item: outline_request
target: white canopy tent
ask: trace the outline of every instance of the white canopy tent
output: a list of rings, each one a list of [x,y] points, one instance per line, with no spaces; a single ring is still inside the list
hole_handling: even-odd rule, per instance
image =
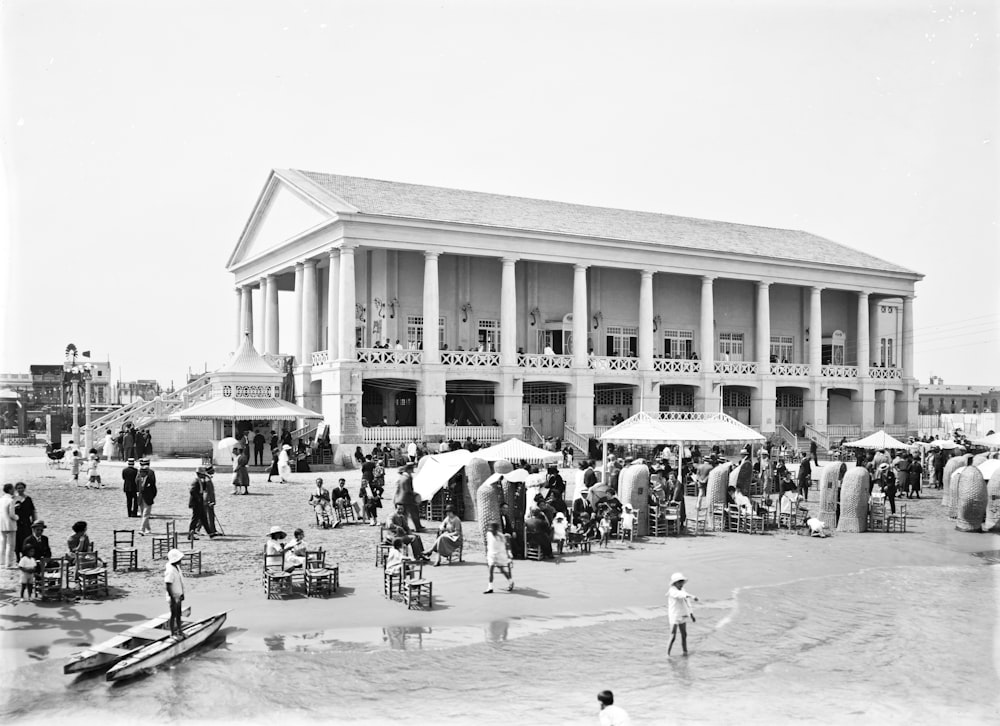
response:
[[[1000,447],[1000,433],[994,433],[984,437],[973,440],[972,443],[980,446],[993,447]]]
[[[628,444],[694,444],[703,445],[726,444],[761,444],[765,439],[761,434],[726,414],[715,412],[661,412],[658,418],[644,412],[640,412],[603,433],[600,438],[603,443]]]
[[[845,447],[877,450],[882,449],[908,449],[910,445],[900,441],[887,433],[882,429],[868,436],[852,442],[848,442],[844,444]]]
[[[477,455],[464,449],[460,449],[439,454],[428,455],[421,458],[413,477],[413,489],[424,501],[428,501],[460,470]]]
[[[562,453],[549,451],[529,444],[517,438],[513,438],[501,443],[478,450],[475,454],[476,458],[481,458],[487,461],[495,461],[503,459],[515,464],[523,460],[529,463],[546,463],[562,460]]]
[[[300,418],[322,419],[323,415],[288,401],[272,397],[262,398],[245,398],[221,397],[207,400],[171,415],[169,419],[174,420],[197,419],[222,420],[239,420],[243,419],[262,420],[293,420]]]

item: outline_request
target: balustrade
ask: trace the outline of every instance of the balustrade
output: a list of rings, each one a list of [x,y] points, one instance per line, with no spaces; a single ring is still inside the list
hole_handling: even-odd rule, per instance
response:
[[[492,352],[466,351],[441,351],[440,356],[442,364],[449,366],[499,367],[500,363],[500,354]]]
[[[856,378],[858,375],[858,366],[853,366],[822,365],[821,368],[821,375],[825,377],[836,378]]]
[[[757,373],[757,363],[749,361],[716,361],[714,364],[714,372],[719,374],[740,375],[753,375]]]
[[[901,371],[897,368],[886,368],[873,367],[869,368],[869,378],[884,380],[897,380],[901,379]]]
[[[589,365],[590,369],[601,371],[638,371],[638,358],[633,358],[604,356],[589,356]]]
[[[518,355],[518,366],[531,369],[568,369],[572,367],[573,356],[569,355],[524,354]]]
[[[367,348],[360,348],[355,352],[358,362],[374,365],[386,366],[417,365],[421,364],[421,351],[405,349],[406,350]]]
[[[326,350],[313,352],[311,358],[313,366],[319,366],[328,364],[330,361],[330,351]]]
[[[446,439],[461,442],[468,438],[470,438],[479,442],[498,443],[502,440],[502,428],[499,426],[445,426],[445,435]]]
[[[390,444],[399,445],[424,438],[420,426],[380,426],[376,427],[363,427],[363,443],[368,444]]]
[[[770,363],[770,371],[772,375],[785,376],[809,376],[811,373],[811,366],[807,364],[775,363]]]
[[[701,369],[701,363],[699,360],[679,359],[654,359],[654,370],[658,372],[671,373],[698,373]]]

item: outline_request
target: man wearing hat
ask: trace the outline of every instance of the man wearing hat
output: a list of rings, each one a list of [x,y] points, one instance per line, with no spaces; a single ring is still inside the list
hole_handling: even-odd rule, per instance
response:
[[[206,490],[209,479],[206,467],[198,467],[195,480],[191,485],[189,493],[189,507],[192,511],[192,518],[188,529],[189,537],[193,538],[200,527],[203,527],[211,539],[217,536],[214,528],[208,519],[206,512]]]
[[[149,459],[144,458],[139,461],[140,466],[136,480],[139,504],[141,512],[140,535],[145,535],[151,533],[149,520],[152,506],[155,500],[157,493],[155,472],[150,467]]]
[[[403,464],[399,470],[399,478],[397,482],[397,489],[394,499],[394,504],[403,506],[405,515],[411,520],[413,531],[422,533],[423,529],[420,519],[419,508],[417,504],[416,495],[413,489],[413,479],[412,474],[414,467],[413,461]]]
[[[31,534],[26,537],[21,546],[23,552],[29,546],[33,547],[35,558],[39,560],[52,557],[48,538],[43,533],[46,527],[44,520],[37,520],[31,524]]]
[[[137,481],[138,472],[135,467],[135,458],[128,458],[126,466],[122,469],[123,489],[125,494],[127,510],[127,515],[129,518],[138,517],[139,508],[138,499],[139,487]]]
[[[164,580],[170,612],[170,628],[172,635],[178,638],[183,637],[182,628],[182,605],[185,595],[185,588],[183,575],[180,565],[184,554],[176,548],[170,550],[167,554],[167,563],[165,567]]]

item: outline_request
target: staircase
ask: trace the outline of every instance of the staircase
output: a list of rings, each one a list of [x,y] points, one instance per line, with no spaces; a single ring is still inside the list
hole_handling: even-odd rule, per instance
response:
[[[206,373],[191,383],[173,392],[160,396],[159,400],[147,401],[137,401],[100,417],[91,423],[90,429],[94,442],[103,439],[103,432],[110,428],[115,433],[126,424],[130,422],[137,428],[143,428],[157,420],[163,419],[172,414],[208,397],[211,389],[210,374]]]
[[[564,425],[564,442],[571,444],[574,448],[578,450],[583,457],[589,457],[589,442],[588,437],[583,436],[567,425]]]

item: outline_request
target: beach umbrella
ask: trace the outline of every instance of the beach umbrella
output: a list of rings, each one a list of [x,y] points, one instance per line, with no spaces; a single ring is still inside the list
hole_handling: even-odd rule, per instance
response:
[[[240,441],[235,438],[230,436],[222,439],[216,444],[216,448],[221,451],[231,451],[234,446],[240,445]]]
[[[931,442],[930,446],[939,448],[943,450],[950,450],[954,449],[959,448],[959,444],[953,441],[944,439],[938,439]]]

